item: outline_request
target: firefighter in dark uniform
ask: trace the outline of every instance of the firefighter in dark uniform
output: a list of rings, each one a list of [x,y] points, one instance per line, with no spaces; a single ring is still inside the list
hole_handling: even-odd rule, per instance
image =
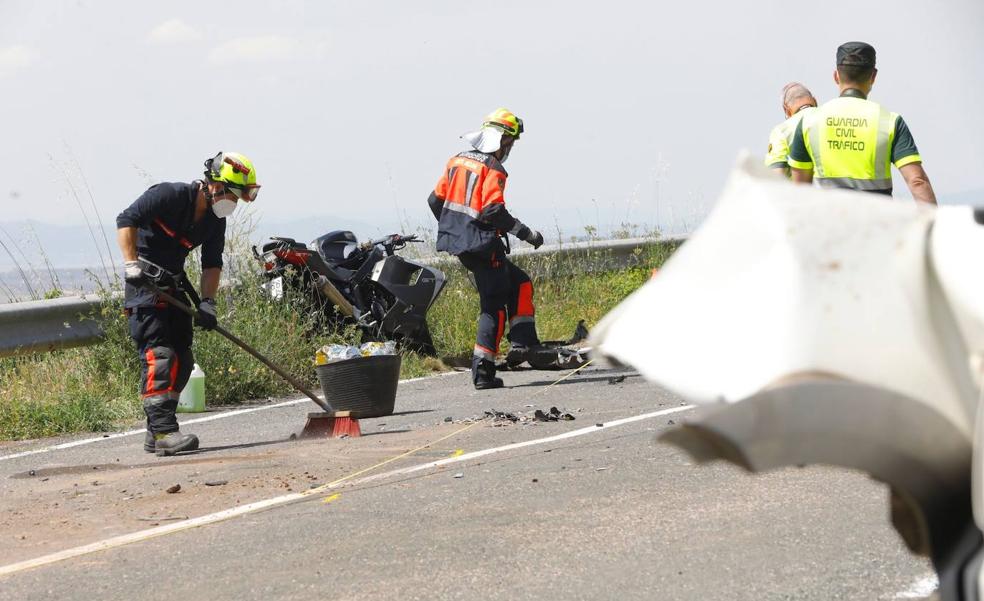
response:
[[[535,326],[532,284],[528,275],[507,259],[506,233],[510,233],[537,248],[543,244],[543,236],[523,224],[506,210],[503,196],[507,175],[502,165],[523,130],[523,121],[507,110],[500,108],[488,116],[479,131],[462,136],[474,149],[452,157],[427,203],[438,221],[437,250],[455,255],[474,276],[480,299],[480,312],[472,362],[472,377],[476,390],[503,387],[502,379],[496,377],[495,361],[507,319],[509,324],[510,355],[518,358],[540,343]]]
[[[125,265],[125,310],[128,317],[130,334],[136,345],[142,366],[140,392],[147,421],[144,451],[166,455],[198,449],[197,436],[180,433],[175,413],[179,396],[187,382],[194,362],[191,352],[193,318],[158,297],[144,285],[158,273],[155,265],[178,277],[154,280],[160,288],[188,303],[189,296],[182,287],[185,260],[191,250],[201,245],[201,298],[195,323],[206,330],[217,326],[214,297],[220,280],[227,217],[232,214],[240,200],[248,202],[255,200],[259,189],[253,164],[243,154],[220,153],[205,162],[205,178],[189,183],[163,183],[152,186],[117,217],[117,237]]]

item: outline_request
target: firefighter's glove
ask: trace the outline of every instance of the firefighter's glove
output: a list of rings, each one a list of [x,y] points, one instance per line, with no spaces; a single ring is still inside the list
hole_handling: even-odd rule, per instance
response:
[[[124,278],[127,283],[133,285],[131,286],[139,287],[147,281],[146,277],[139,261],[135,260],[124,262]]]
[[[525,240],[530,244],[536,249],[543,245],[544,241],[543,235],[538,231],[533,231],[530,236]]]
[[[204,298],[199,305],[195,318],[195,324],[206,330],[212,330],[218,325],[217,320],[216,305],[214,299],[208,298]]]

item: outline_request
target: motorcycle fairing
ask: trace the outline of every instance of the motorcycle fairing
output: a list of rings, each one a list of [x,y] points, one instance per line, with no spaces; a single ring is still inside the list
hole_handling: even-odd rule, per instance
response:
[[[983,587],[981,534],[970,513],[981,523],[984,432],[978,385],[984,338],[984,286],[979,267],[984,251],[984,231],[967,207],[934,207],[851,191],[821,190],[771,178],[746,157],[733,173],[715,210],[654,278],[604,318],[590,337],[593,348],[611,360],[636,367],[643,375],[706,407],[696,418],[667,432],[662,439],[685,448],[700,460],[726,459],[753,471],[817,462],[859,469],[890,485],[893,523],[913,550],[931,555],[940,578],[940,599],[977,599]]]
[[[927,258],[927,244],[935,209],[911,202],[897,202],[875,194],[820,189],[755,175],[757,166],[749,161],[734,171],[712,214],[651,280],[608,314],[592,332],[592,346],[604,355],[638,368],[643,375],[698,403],[739,402],[789,374],[821,372],[893,391],[932,406],[970,440],[978,396],[965,359],[967,352],[954,317]]]
[[[412,262],[393,254],[375,263],[371,279],[394,296],[394,302],[384,318],[384,325],[399,333],[411,333],[424,324],[427,312],[446,284],[446,277],[443,272],[428,266]]]

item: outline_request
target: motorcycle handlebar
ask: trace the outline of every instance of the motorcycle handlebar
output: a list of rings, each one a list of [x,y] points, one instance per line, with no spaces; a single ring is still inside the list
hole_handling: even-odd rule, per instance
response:
[[[371,240],[364,245],[370,248],[377,245],[382,245],[386,247],[391,247],[402,246],[409,242],[420,242],[416,234],[405,236],[401,234],[392,234],[375,240]]]

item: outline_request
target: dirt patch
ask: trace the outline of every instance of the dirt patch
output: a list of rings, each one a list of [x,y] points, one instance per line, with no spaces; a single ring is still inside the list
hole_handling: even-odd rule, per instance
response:
[[[0,511],[0,566],[104,539],[285,494],[302,491],[329,483],[415,448],[459,426],[449,424],[444,428],[396,432],[383,436],[367,436],[351,439],[292,441],[243,449],[216,450],[168,458],[146,455],[137,446],[130,460],[47,467],[15,473],[1,482],[4,511]],[[386,465],[387,470],[402,465],[399,461]],[[419,457],[408,457],[403,462],[419,461]],[[179,485],[177,492],[166,492]],[[224,481],[222,486],[209,485]]]

